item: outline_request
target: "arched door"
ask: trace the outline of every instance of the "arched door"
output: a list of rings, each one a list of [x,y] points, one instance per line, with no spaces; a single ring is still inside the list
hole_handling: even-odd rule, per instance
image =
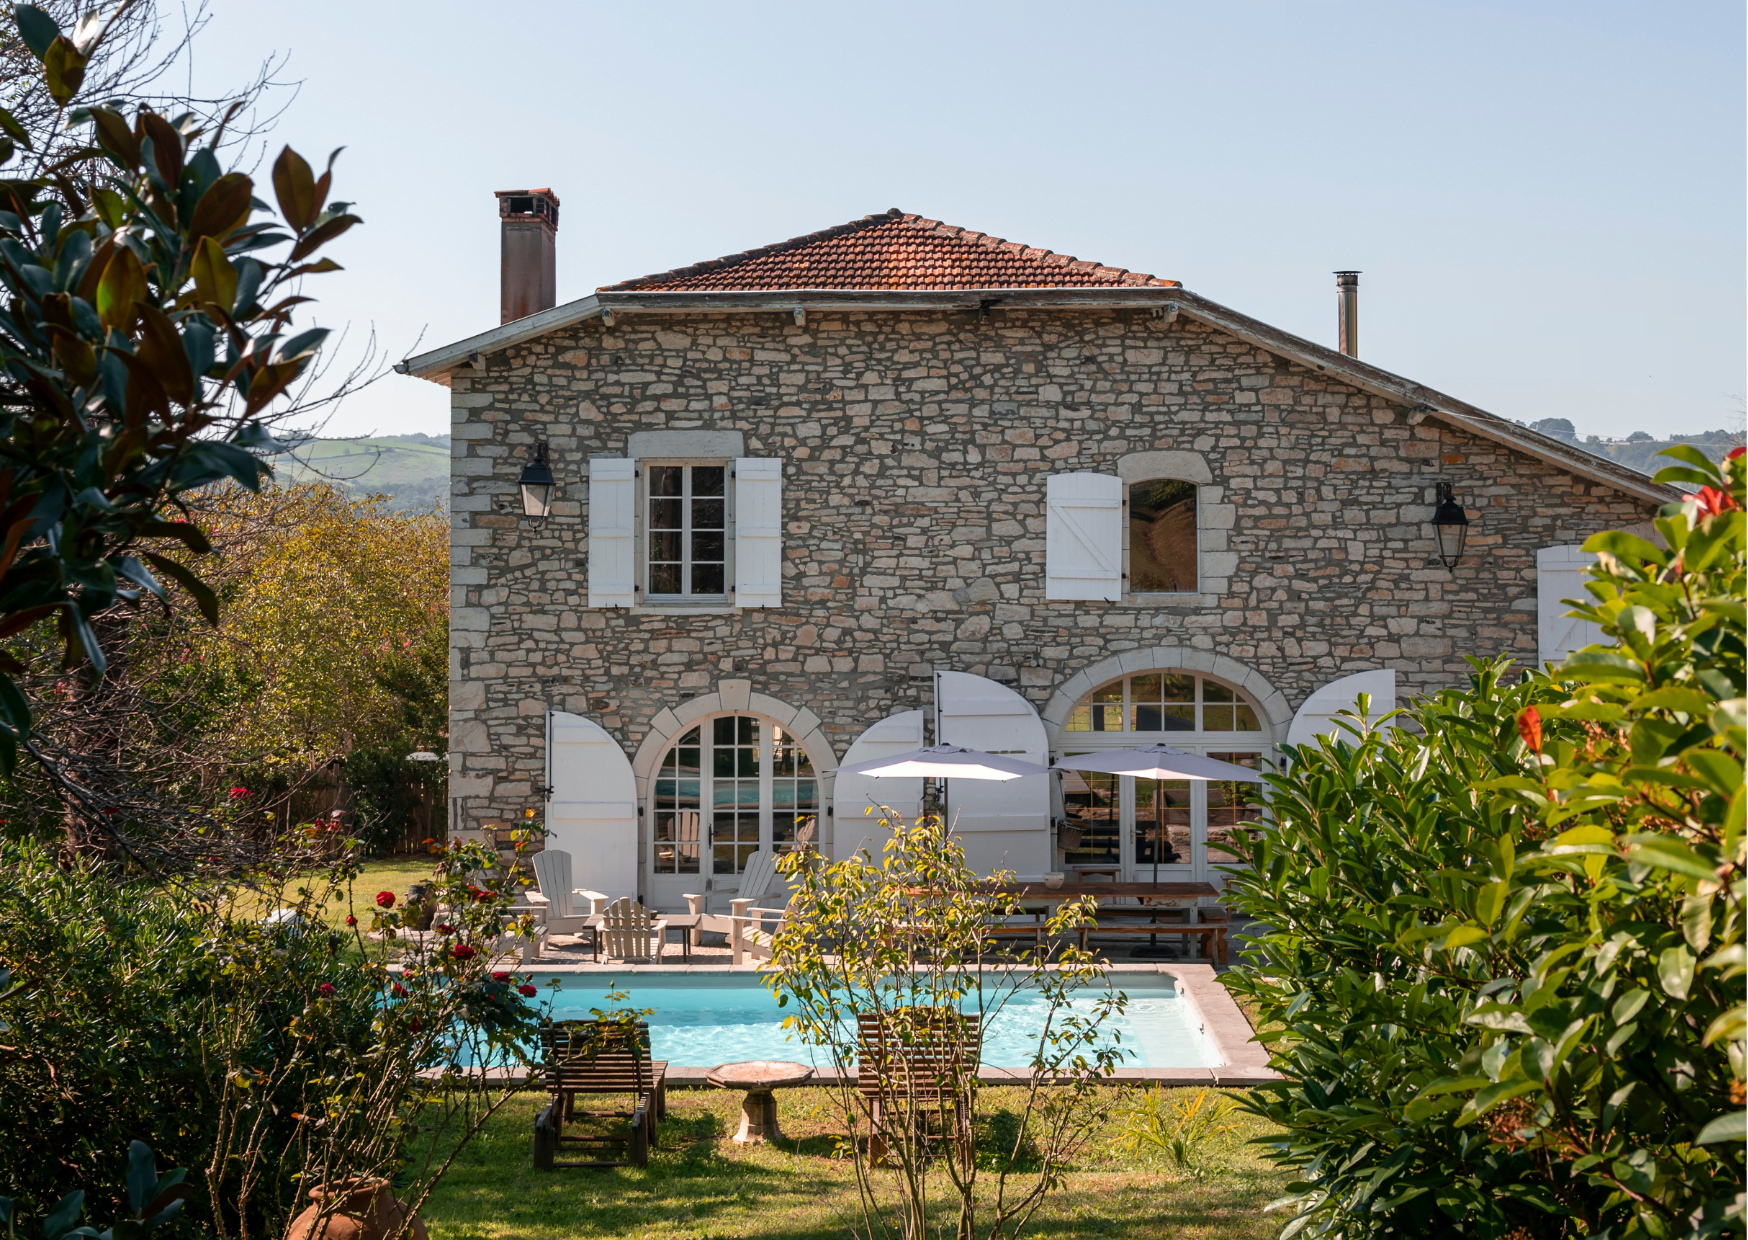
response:
[[[1224,878],[1217,867],[1236,860],[1223,845],[1238,824],[1261,815],[1261,785],[1242,781],[1158,780],[1091,773],[1064,774],[1058,810],[1060,858],[1067,871],[1112,870],[1122,881],[1206,881],[1220,886]],[[1242,691],[1212,677],[1188,671],[1161,670],[1120,677],[1093,690],[1073,708],[1062,733],[1058,753],[1065,756],[1162,743],[1257,770],[1272,753],[1259,708]]]
[[[771,720],[744,712],[705,718],[680,735],[660,758],[651,781],[646,813],[650,821],[647,890],[653,908],[681,909],[686,894],[735,892],[750,855],[759,848],[781,853],[818,844],[821,807],[819,780],[811,757],[793,733]]]

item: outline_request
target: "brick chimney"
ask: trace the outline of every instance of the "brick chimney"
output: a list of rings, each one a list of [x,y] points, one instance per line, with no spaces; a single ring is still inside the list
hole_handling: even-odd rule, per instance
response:
[[[555,243],[560,201],[550,188],[496,192],[501,226],[501,323],[507,323],[552,307],[556,304],[556,266]]]

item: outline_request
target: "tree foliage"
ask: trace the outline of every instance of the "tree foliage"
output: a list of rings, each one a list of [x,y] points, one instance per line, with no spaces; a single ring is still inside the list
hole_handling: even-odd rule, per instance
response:
[[[246,173],[226,170],[218,155],[225,123],[205,125],[192,113],[167,116],[143,105],[129,115],[105,104],[82,105],[85,77],[107,34],[106,19],[93,13],[68,32],[40,7],[15,8],[17,31],[56,115],[86,139],[47,162],[21,157],[38,139],[10,113],[0,109],[0,165],[18,161],[0,174],[0,415],[0,636],[10,636],[49,616],[57,621],[69,665],[84,662],[100,676],[107,660],[91,621],[115,603],[168,596],[162,578],[176,582],[214,619],[217,599],[196,573],[164,550],[173,544],[198,557],[210,544],[181,508],[187,497],[227,477],[253,490],[266,470],[256,453],[277,448],[267,428],[275,409],[309,371],[328,331],[293,328],[300,279],[338,268],[316,252],[359,222],[347,203],[330,201],[333,162],[319,175],[288,146],[272,165],[276,215]],[[17,663],[0,664],[0,771],[10,772],[31,725],[29,705],[12,680]],[[102,806],[80,804],[79,810],[100,822]]]
[[[1505,662],[1476,662],[1469,689],[1440,692],[1380,726],[1352,720],[1352,738],[1289,749],[1290,769],[1273,777],[1272,821],[1242,835],[1229,897],[1265,925],[1230,984],[1256,1004],[1281,1083],[1250,1102],[1285,1129],[1274,1156],[1299,1171],[1286,1235],[1709,1237],[1743,1234],[1744,459],[1739,451],[1721,470],[1694,449],[1674,449],[1684,464],[1659,476],[1704,488],[1657,518],[1662,547],[1616,531],[1585,544],[1600,559],[1574,612],[1599,624],[1607,640],[1515,684]]]

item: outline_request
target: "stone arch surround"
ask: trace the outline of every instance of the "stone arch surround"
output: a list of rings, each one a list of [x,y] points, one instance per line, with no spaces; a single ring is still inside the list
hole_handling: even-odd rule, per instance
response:
[[[1284,740],[1294,715],[1286,697],[1254,668],[1217,654],[1189,648],[1172,646],[1130,650],[1085,668],[1058,686],[1041,714],[1053,748],[1065,738],[1064,728],[1075,703],[1091,690],[1121,676],[1156,671],[1182,670],[1204,673],[1241,688],[1255,700],[1263,716],[1265,741],[1273,744]]]
[[[779,699],[752,691],[751,680],[722,680],[715,691],[692,698],[675,707],[661,709],[650,721],[650,728],[632,759],[639,807],[648,804],[649,782],[661,757],[673,741],[698,721],[721,713],[742,712],[767,717],[793,733],[807,753],[817,773],[833,769],[837,764],[837,754],[821,728],[821,721],[810,709],[796,707]],[[821,806],[831,804],[833,777],[819,774]]]

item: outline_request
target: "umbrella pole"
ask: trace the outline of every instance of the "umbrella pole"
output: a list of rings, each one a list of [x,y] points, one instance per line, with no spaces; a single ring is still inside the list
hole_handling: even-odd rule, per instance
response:
[[[1149,833],[1152,856],[1152,885],[1157,893],[1159,857],[1164,835],[1164,824],[1162,820],[1162,790],[1155,780],[1152,826]],[[1130,956],[1137,959],[1172,959],[1174,954],[1158,945],[1157,930],[1150,932],[1149,944],[1131,949]],[[1156,903],[1150,919],[1152,923],[1157,924],[1158,907]]]

